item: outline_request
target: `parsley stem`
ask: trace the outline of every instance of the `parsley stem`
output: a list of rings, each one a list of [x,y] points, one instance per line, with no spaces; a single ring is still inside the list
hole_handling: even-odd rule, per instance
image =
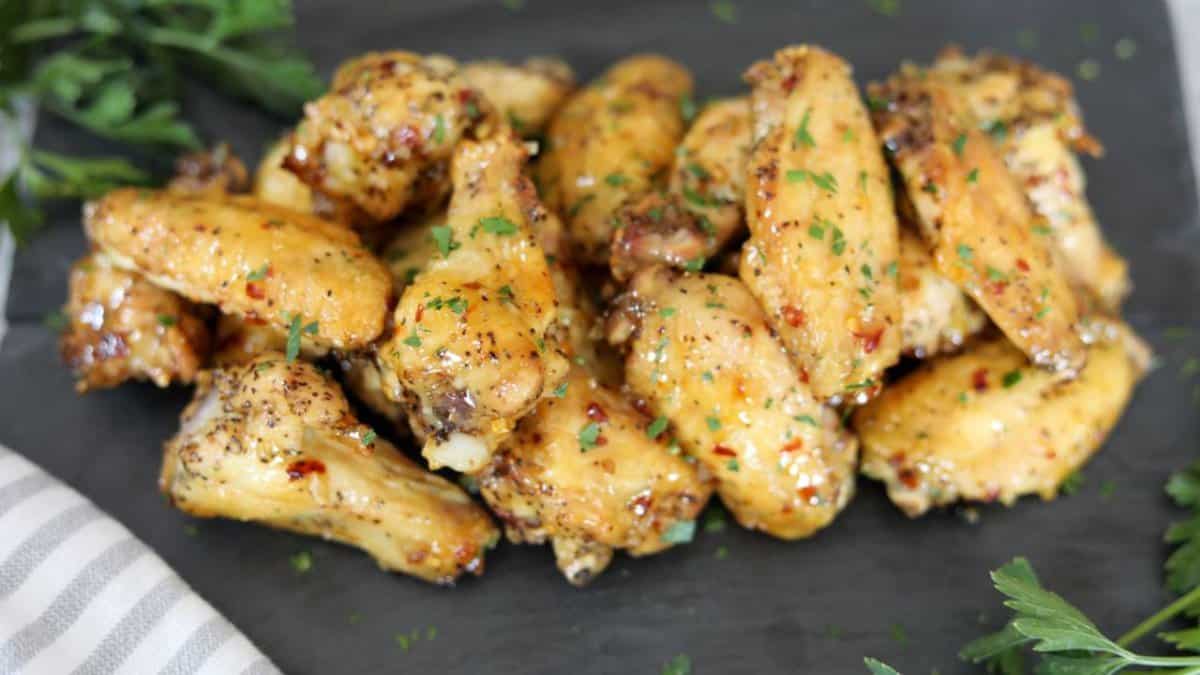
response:
[[[1174,617],[1186,609],[1196,604],[1200,599],[1200,585],[1185,594],[1161,610],[1140,623],[1117,640],[1117,644],[1123,647],[1129,646],[1161,624]]]

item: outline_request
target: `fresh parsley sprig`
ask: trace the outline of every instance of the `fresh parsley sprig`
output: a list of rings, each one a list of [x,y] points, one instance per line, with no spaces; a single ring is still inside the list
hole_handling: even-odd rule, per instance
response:
[[[185,78],[195,76],[253,102],[273,113],[295,115],[304,101],[318,95],[322,85],[310,63],[280,39],[294,25],[290,0],[0,0],[0,114],[15,121],[17,106],[31,104],[101,138],[154,151],[174,152],[201,147],[200,137],[181,114],[180,89]],[[124,159],[72,157],[32,148],[19,137],[13,124],[0,119],[0,126],[12,135],[1,140],[18,148],[17,167],[0,189],[0,220],[6,221],[18,241],[27,241],[42,219],[36,205],[23,204],[22,199],[91,198],[119,185],[148,183],[151,176]]]
[[[1177,631],[1157,634],[1159,638],[1185,654],[1168,656],[1146,655],[1132,651],[1132,645],[1164,624],[1182,615],[1200,615],[1200,462],[1170,477],[1166,490],[1176,504],[1192,511],[1191,518],[1173,524],[1167,529],[1166,540],[1178,546],[1165,564],[1168,587],[1181,596],[1115,640],[1108,637],[1084,614],[1058,595],[1043,588],[1028,561],[1019,557],[991,574],[995,587],[1008,598],[1004,604],[1014,612],[1013,618],[1002,630],[969,643],[959,654],[965,660],[986,665],[989,671],[1003,675],[1021,675],[1026,672],[1024,654],[1029,646],[1038,658],[1036,672],[1042,675],[1108,675],[1132,668],[1151,669],[1143,672],[1182,675],[1200,674],[1200,654],[1186,654],[1200,651],[1200,625]]]

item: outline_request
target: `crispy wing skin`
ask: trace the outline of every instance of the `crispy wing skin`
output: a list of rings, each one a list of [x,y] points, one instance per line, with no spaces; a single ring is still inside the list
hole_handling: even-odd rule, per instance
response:
[[[835,412],[813,396],[779,342],[755,299],[738,279],[719,275],[689,275],[678,277],[662,268],[649,268],[635,276],[610,323],[610,340],[630,342],[626,366],[627,385],[655,414],[669,418],[681,447],[717,477],[717,492],[741,525],[787,539],[807,537],[829,524],[853,494],[857,449],[856,439],[843,429]]]
[[[675,150],[683,135],[684,125],[679,105],[680,98],[692,91],[691,75],[680,64],[660,56],[640,55],[622,60],[585,88],[572,95],[551,121],[547,134],[548,149],[538,164],[539,186],[549,208],[564,216],[580,262],[603,264],[607,262],[614,215],[618,207],[629,198],[664,184]]]
[[[988,319],[981,309],[952,282],[939,273],[924,241],[912,228],[903,226],[900,229],[900,254],[898,272],[898,282],[902,319],[903,353],[923,359],[940,353],[957,351],[967,338],[984,329]]]
[[[501,133],[488,141],[459,143],[452,167],[454,190],[445,228],[430,232],[440,238],[439,253],[406,289],[394,314],[394,335],[378,348],[378,361],[389,383],[389,396],[410,406],[414,429],[426,439],[423,453],[433,467],[448,466],[461,471],[478,471],[520,418],[531,411],[542,396],[552,391],[566,373],[566,359],[559,353],[551,329],[556,320],[556,297],[544,254],[532,232],[528,214],[539,209],[532,184],[521,172],[527,154],[520,140]]]
[[[356,420],[336,383],[302,360],[287,364],[282,353],[268,352],[247,364],[202,373],[194,400],[183,413],[181,431],[166,443],[160,487],[177,508],[200,517],[228,517],[335,540],[366,550],[384,569],[402,572],[434,583],[449,583],[465,572],[482,573],[484,551],[495,542],[499,534],[485,512],[454,484],[419,467]]]
[[[931,247],[938,271],[968,293],[1019,349],[1036,364],[1071,377],[1087,359],[1083,343],[1074,330],[1079,311],[1069,282],[1044,238],[1034,232],[1035,221],[1025,197],[987,135],[945,82],[908,67],[884,83],[870,86],[876,126],[901,177],[914,208],[922,236]]]
[[[138,274],[114,267],[105,255],[91,252],[76,262],[70,270],[68,300],[65,310],[69,323],[59,341],[63,361],[76,373],[76,390],[82,393],[94,389],[114,387],[128,380],[149,380],[162,388],[174,382],[192,383],[207,357],[210,344],[209,331],[197,307],[177,294],[154,285]]]
[[[471,86],[483,94],[514,130],[526,138],[540,134],[553,115],[575,88],[575,75],[567,63],[557,58],[533,57],[518,65],[492,60],[469,62],[462,67],[462,78]]]
[[[611,549],[624,549],[635,555],[653,554],[671,546],[662,536],[674,524],[695,519],[711,494],[712,486],[702,479],[695,466],[668,451],[665,432],[652,440],[646,433],[652,419],[639,412],[614,389],[598,384],[581,365],[572,368],[561,396],[546,397],[533,414],[521,420],[513,434],[478,477],[481,494],[506,527],[510,541],[536,543],[553,540],[560,569],[572,584],[583,585],[599,574],[611,557]],[[590,439],[588,429],[596,429],[596,438]]]
[[[225,313],[262,319],[286,330],[295,316],[300,316],[306,326],[318,322],[308,333],[315,344],[346,349],[365,346],[383,331],[391,285],[387,271],[350,230],[302,213],[266,204],[249,197],[214,198],[134,189],[119,189],[85,206],[85,228],[88,235],[119,267],[139,272],[152,282],[198,302],[215,304]]]
[[[439,55],[424,56],[402,51],[371,52],[340,65],[327,94],[305,106],[305,117],[295,130],[285,166],[307,184],[335,201],[351,204],[375,223],[393,219],[411,205],[423,204],[445,193],[446,166],[457,143],[480,121],[490,116],[484,100],[464,79],[455,60]]]
[[[1072,282],[1092,293],[1109,312],[1117,310],[1130,288],[1126,262],[1107,245],[1085,195],[1085,175],[1075,154],[1081,151],[1098,157],[1102,152],[1100,144],[1086,132],[1069,80],[1025,61],[987,52],[969,58],[953,48],[940,55],[931,72],[947,80],[987,129],[1029,200]]]
[[[853,423],[863,446],[862,473],[886,483],[891,500],[911,517],[960,500],[1013,502],[1022,495],[1039,494],[1045,499],[1053,499],[1062,480],[1082,465],[1097,450],[1121,414],[1148,361],[1148,351],[1127,327],[1110,325],[1110,336],[1092,346],[1088,361],[1075,380],[1063,381],[1045,370],[1030,367],[1024,354],[1001,336],[975,343],[959,355],[934,359],[884,390],[881,397],[855,412]]]
[[[715,255],[745,231],[744,204],[746,168],[750,152],[752,119],[749,100],[745,98],[731,98],[717,101],[706,106],[686,133],[676,153],[667,192],[653,192],[617,210],[619,228],[613,237],[610,265],[617,280],[625,280],[641,267],[662,263],[677,267],[698,266]]]
[[[218,197],[230,194],[246,192],[249,186],[248,174],[244,164],[233,154],[227,144],[221,143],[211,150],[185,154],[175,161],[175,173],[168,185],[168,189],[182,193],[201,194]]]
[[[778,51],[773,59],[752,66],[745,77],[752,86],[755,138],[747,179],[746,208],[751,237],[742,250],[740,276],[764,308],[773,327],[816,395],[824,399],[865,393],[861,385],[879,380],[883,370],[898,361],[901,344],[900,308],[894,271],[898,256],[898,234],[889,174],[847,63],[816,47],[800,46]]]

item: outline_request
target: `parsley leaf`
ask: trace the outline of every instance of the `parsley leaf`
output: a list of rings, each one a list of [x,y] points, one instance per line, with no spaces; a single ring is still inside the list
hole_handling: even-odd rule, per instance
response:
[[[588,422],[578,433],[578,440],[580,447],[582,453],[596,447],[598,439],[600,435],[600,427],[598,423],[594,422]]]
[[[799,125],[795,133],[793,144],[796,148],[802,145],[812,148],[816,147],[816,144],[808,129],[811,112],[811,108],[806,109]]]
[[[660,540],[665,543],[674,544],[688,543],[693,540],[696,528],[696,524],[694,520],[687,521],[677,521],[671,524],[661,535]]]
[[[518,232],[518,226],[508,219],[501,216],[495,217],[485,217],[480,220],[480,224],[485,232],[502,236],[508,236]]]
[[[664,416],[660,416],[653,420],[646,430],[647,437],[651,439],[656,439],[665,432],[669,424],[668,418]]]
[[[461,244],[453,240],[453,231],[449,226],[442,225],[431,227],[431,236],[443,258],[448,258],[450,252],[459,248]]]

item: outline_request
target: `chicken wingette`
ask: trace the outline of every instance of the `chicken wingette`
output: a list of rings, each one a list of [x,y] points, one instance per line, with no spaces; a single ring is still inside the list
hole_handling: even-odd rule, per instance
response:
[[[905,354],[921,358],[958,350],[967,338],[987,327],[987,316],[956,285],[938,272],[926,244],[912,228],[902,224],[900,231],[898,282],[902,321],[902,349]]]
[[[478,471],[520,418],[558,386],[568,366],[550,330],[556,320],[556,298],[545,256],[529,226],[529,213],[540,208],[532,183],[521,172],[528,155],[522,142],[507,132],[487,140],[459,142],[451,168],[454,190],[445,224],[429,229],[439,251],[406,289],[395,311],[393,335],[376,349],[389,396],[408,405],[415,432],[426,439],[423,454],[433,467],[448,466],[460,471]]]
[[[552,544],[559,568],[571,584],[583,585],[595,578],[610,562],[614,549],[624,549],[635,555],[651,554],[671,546],[669,532],[694,520],[712,493],[711,483],[694,465],[668,450],[665,429],[653,429],[653,422],[620,392],[620,365],[598,346],[593,332],[598,314],[574,268],[559,219],[551,212],[530,213],[530,223],[547,256],[553,259],[550,269],[560,303],[557,333],[572,362],[566,380],[525,417],[477,477],[482,496],[504,523],[510,541]]]
[[[374,224],[391,220],[411,206],[437,202],[446,193],[445,167],[459,141],[468,136],[478,123],[491,124],[493,115],[484,98],[462,78],[458,63],[449,57],[437,55],[424,56],[402,51],[371,52],[342,64],[335,73],[328,93],[305,106],[305,116],[295,130],[284,165],[305,183],[341,205],[352,205]]]
[[[619,209],[616,216],[619,227],[613,238],[610,266],[617,280],[625,280],[640,268],[658,262],[681,268],[700,267],[745,231],[744,204],[746,167],[750,151],[752,118],[749,99],[731,98],[709,103],[698,115],[677,150],[667,190],[662,193],[652,192]]]
[[[812,391],[821,399],[862,398],[900,356],[901,320],[897,289],[898,233],[889,173],[848,63],[817,47],[799,46],[777,51],[773,60],[758,62],[745,75],[753,89],[754,143],[747,172],[746,213],[751,236],[741,254],[740,277],[761,305]]]
[[[485,97],[514,130],[524,137],[532,137],[541,133],[551,118],[575,87],[574,73],[568,64],[558,59],[535,56],[518,65],[492,60],[470,62],[461,67],[462,78]]]
[[[901,177],[923,238],[931,249],[938,271],[968,293],[998,326],[1036,365],[1073,377],[1087,359],[1084,344],[1075,330],[1079,312],[1073,290],[1045,238],[1034,232],[1035,219],[1022,191],[979,122],[947,83],[908,64],[886,82],[869,87],[876,127]]]
[[[64,362],[75,372],[77,392],[84,392],[95,389],[113,387],[130,380],[149,380],[162,388],[174,382],[191,384],[208,356],[210,334],[199,308],[177,294],[154,285],[138,274],[115,267],[103,253],[88,253],[70,268],[68,302],[64,309],[67,324],[60,338],[60,351]]]
[[[754,297],[737,278],[711,274],[676,276],[676,272],[650,267],[636,274],[610,320],[609,339],[616,343],[627,342],[626,385],[645,402],[654,414],[671,423],[681,448],[716,476],[718,494],[740,524],[785,539],[806,538],[830,523],[853,495],[858,443],[842,427],[837,414],[813,395],[778,340]]]
[[[1063,480],[1082,466],[1099,447],[1120,416],[1149,360],[1149,351],[1126,326],[1110,322],[1105,335],[1091,347],[1088,362],[1074,380],[1064,381],[1047,371],[1030,366],[1025,354],[1001,336],[976,342],[961,354],[933,359],[886,388],[880,397],[857,410],[852,420],[862,445],[862,473],[885,483],[891,500],[908,515],[917,516],[932,508],[964,500],[1011,503],[1022,495],[1037,494],[1046,499],[1053,498]]]
[[[639,55],[622,60],[593,82],[570,97],[553,118],[547,131],[548,148],[538,164],[538,184],[549,208],[564,217],[581,263],[605,264],[608,260],[615,212],[627,200],[663,184],[685,127],[679,101],[692,92],[692,79],[685,67],[661,56]]]
[[[315,344],[345,349],[366,346],[383,331],[392,284],[385,268],[361,243],[353,232],[341,226],[248,197],[212,197],[127,188],[114,191],[85,206],[85,229],[90,239],[111,259],[114,265],[140,273],[154,283],[194,301],[216,304],[222,312],[264,320],[286,331],[298,328]]]
[[[455,484],[422,469],[356,419],[337,384],[314,366],[303,361],[287,362],[283,353],[268,352],[245,364],[201,373],[194,401],[183,412],[180,432],[165,444],[160,487],[176,507],[195,516],[232,518],[332,539],[364,549],[385,569],[406,573],[436,583],[449,583],[465,572],[482,573],[484,551],[495,543],[499,534],[486,513]]]
[[[598,383],[583,366],[573,366],[557,395],[545,399],[530,416],[524,418],[477,478],[481,493],[492,510],[503,521],[510,541],[533,543],[552,542],[560,570],[572,584],[583,585],[597,576],[609,563],[614,549],[623,549],[634,555],[653,554],[673,545],[668,531],[695,520],[713,490],[693,465],[667,450],[668,435],[613,388]]]
[[[1064,270],[1074,283],[1089,291],[1108,312],[1116,310],[1130,288],[1126,262],[1108,246],[1085,195],[1085,176],[1075,153],[1082,152],[1098,157],[1102,151],[1100,144],[1086,132],[1069,80],[1024,61],[986,52],[969,59],[958,49],[949,49],[940,55],[930,73],[949,81],[990,134],[1039,218],[1038,231],[1046,234],[1059,256]]]

